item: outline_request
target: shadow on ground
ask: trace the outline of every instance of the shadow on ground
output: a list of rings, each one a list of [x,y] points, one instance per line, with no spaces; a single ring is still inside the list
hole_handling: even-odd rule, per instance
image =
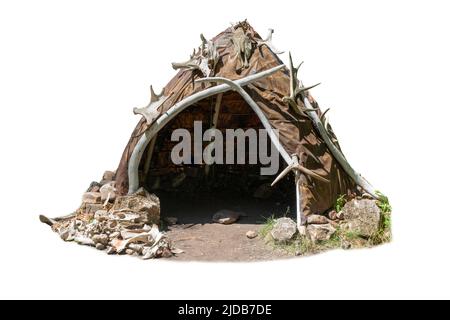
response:
[[[278,259],[293,256],[283,250],[277,249],[265,242],[259,234],[255,239],[250,239],[245,235],[249,231],[254,231],[258,233],[269,217],[273,216],[277,217],[288,216],[292,217],[293,201],[276,201],[272,199],[262,200],[236,194],[221,195],[213,194],[206,195],[195,199],[176,196],[169,194],[160,194],[161,206],[161,216],[163,220],[167,217],[175,217],[179,220],[175,226],[164,226],[168,236],[176,247],[185,252],[169,259],[171,260],[194,261],[257,261]],[[236,223],[229,225],[224,225],[212,222],[212,218],[215,213],[223,209],[233,210],[243,214]]]

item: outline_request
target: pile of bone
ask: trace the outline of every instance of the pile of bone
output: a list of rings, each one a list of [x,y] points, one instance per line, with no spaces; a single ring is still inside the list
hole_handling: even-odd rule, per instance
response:
[[[158,226],[160,218],[160,205],[159,198],[142,188],[132,195],[116,197],[116,193],[113,173],[106,172],[101,183],[92,183],[83,197],[83,203],[74,215],[65,218],[51,219],[41,216],[41,221],[51,225],[53,230],[65,241],[72,241],[82,245],[92,246],[99,250],[103,250],[110,254],[124,254],[140,256],[144,259],[163,257],[169,257],[182,251],[173,248],[164,233],[160,232]]]

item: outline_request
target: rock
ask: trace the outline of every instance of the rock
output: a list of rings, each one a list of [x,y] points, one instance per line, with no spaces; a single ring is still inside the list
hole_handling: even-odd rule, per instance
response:
[[[172,249],[171,251],[168,247],[164,246],[166,247],[162,247],[159,251],[159,256],[163,258],[169,258],[173,256]]]
[[[82,201],[83,203],[96,204],[101,203],[101,196],[100,192],[87,192],[83,194]]]
[[[120,235],[121,237],[121,233],[117,231],[112,233],[111,233],[109,237],[111,238],[109,239],[115,239],[119,237]]]
[[[181,249],[177,248],[171,248],[171,253],[174,254],[181,254],[185,252]]]
[[[141,188],[136,193],[132,195],[122,196],[117,198],[111,210],[113,212],[130,212],[138,216],[138,222],[151,225],[154,224],[159,224],[160,220],[160,203],[159,199],[156,195],[148,193],[145,189]]]
[[[136,252],[132,249],[126,249],[125,252],[125,254],[130,255],[132,255]]]
[[[91,246],[95,246],[95,244],[92,239],[89,238],[85,236],[81,235],[74,237],[74,241],[79,244],[82,245]]]
[[[276,241],[282,242],[287,241],[293,238],[293,237],[297,231],[297,225],[292,219],[284,217],[285,218],[281,218],[277,219],[271,232],[272,237]]]
[[[105,171],[102,178],[103,181],[113,181],[115,178],[115,172],[111,171]]]
[[[256,238],[258,235],[258,233],[252,230],[249,231],[248,230],[246,234],[247,238],[252,239]]]
[[[136,244],[133,243],[129,244],[129,249],[133,250],[134,252],[138,254],[142,254],[143,249],[144,247],[144,245],[140,244]]]
[[[74,234],[73,229],[72,231],[70,227],[69,228],[63,229],[60,232],[60,238],[64,241],[68,241],[66,242],[73,241],[74,237],[73,232]]]
[[[112,220],[108,220],[107,223],[107,228],[111,229],[109,230],[114,230],[118,227],[119,223],[116,221]]]
[[[109,202],[114,202],[116,198],[116,193],[115,182],[113,181],[108,183],[107,183],[100,188],[101,200],[103,202],[105,202],[108,198],[109,200]]]
[[[178,220],[178,218],[174,217],[165,217],[164,220],[169,226],[177,224]]]
[[[102,209],[103,209],[103,207],[102,203],[83,203],[80,209],[83,213],[90,214],[94,214],[98,211]]]
[[[342,209],[340,212],[337,212],[336,216],[338,220],[344,220],[344,217]]]
[[[266,244],[270,243],[274,240],[270,232],[269,233],[268,232],[264,238],[264,243]]]
[[[111,240],[110,246],[111,244],[111,246],[114,250],[114,252],[119,252],[119,250],[123,248],[123,244],[125,243],[125,240],[121,240],[116,238],[116,239]]]
[[[326,241],[330,240],[331,236],[336,232],[336,229],[329,224],[313,224],[307,226],[306,230],[310,240],[315,243],[315,242],[322,241]]]
[[[328,218],[333,221],[338,219],[337,212],[334,210],[330,210],[332,211],[328,212]]]
[[[219,211],[214,214],[212,220],[217,223],[228,225],[234,223],[238,220],[241,215],[240,213],[233,211],[225,209]]]
[[[101,250],[102,251],[106,249],[106,246],[105,245],[101,243],[97,243],[95,247],[96,247],[97,250]]]
[[[99,243],[105,246],[108,245],[109,239],[109,237],[105,234],[97,234],[92,237],[92,241],[96,244],[100,244]]]
[[[87,192],[99,192],[101,185],[100,183],[93,181],[90,185],[86,191]]]
[[[94,219],[100,222],[107,221],[108,219],[108,211],[106,210],[97,210],[94,215]]]
[[[142,187],[138,189],[133,195],[135,196],[150,197],[155,196],[151,194],[144,188]]]
[[[300,236],[305,236],[307,235],[306,230],[306,226],[302,225],[303,226],[298,227],[298,231]]]
[[[264,184],[260,185],[256,190],[253,195],[254,198],[261,199],[267,199],[271,197],[273,193],[274,190],[269,182]]]
[[[307,216],[307,224],[325,224],[329,223],[328,219],[324,216],[320,215],[311,215]]]
[[[106,251],[107,254],[109,255],[116,254],[116,251],[114,247],[108,247]]]
[[[351,249],[351,243],[346,241],[343,241],[341,245],[341,247],[342,249],[347,250]]]
[[[342,225],[343,229],[351,232],[363,237],[370,237],[374,235],[379,229],[381,216],[381,213],[379,208],[374,200],[364,199],[359,200],[355,199],[346,203],[342,211],[342,214],[345,222]]]

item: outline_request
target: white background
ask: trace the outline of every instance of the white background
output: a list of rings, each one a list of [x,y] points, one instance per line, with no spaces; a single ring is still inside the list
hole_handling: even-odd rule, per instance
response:
[[[265,298],[269,299],[312,298],[450,298],[448,150],[449,82],[450,66],[448,1],[221,1],[216,3],[212,1],[18,1],[0,2],[0,137],[1,141],[0,274],[0,298]],[[38,215],[59,216],[72,212],[79,204],[81,194],[92,180],[99,179],[105,169],[115,169],[138,117],[132,114],[132,108],[147,105],[149,84],[159,89],[175,74],[169,63],[186,59],[194,46],[198,46],[200,32],[211,38],[234,22],[246,18],[263,36],[270,27],[275,29],[274,42],[280,49],[291,50],[295,59],[306,61],[299,74],[306,84],[323,83],[312,91],[322,108],[331,107],[330,119],[348,160],[378,189],[389,195],[394,209],[394,243],[376,249],[355,251],[336,251],[308,258],[262,263],[178,263],[167,261],[147,261],[126,257],[112,257],[87,248],[62,242],[49,228],[38,221]]]

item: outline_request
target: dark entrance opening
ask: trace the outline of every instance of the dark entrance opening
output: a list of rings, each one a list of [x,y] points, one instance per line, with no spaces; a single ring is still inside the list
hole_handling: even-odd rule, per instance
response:
[[[249,164],[249,154],[250,146],[246,138],[246,159],[245,164],[213,164],[209,166],[205,164],[174,164],[171,158],[172,149],[180,142],[171,140],[173,131],[177,129],[187,129],[194,140],[194,122],[198,121],[202,123],[203,132],[208,129],[213,127],[221,131],[224,138],[224,148],[225,144],[225,129],[253,129],[257,131],[264,128],[259,118],[241,97],[236,92],[229,92],[220,97],[216,96],[203,100],[180,113],[161,130],[156,137],[149,145],[140,164],[140,181],[147,189],[158,196],[161,201],[161,217],[177,217],[180,224],[210,223],[214,213],[223,209],[231,210],[243,213],[238,223],[261,224],[269,217],[288,216],[295,217],[295,193],[294,182],[291,176],[283,180],[273,187],[269,186],[277,175],[261,175],[260,169],[269,165],[262,165],[258,158],[257,164]],[[278,173],[286,166],[280,155]],[[234,144],[234,154],[237,155],[237,139]],[[203,142],[203,150],[211,142]],[[216,107],[220,98],[220,107]],[[269,155],[272,149],[268,145]],[[192,142],[191,150],[195,150]]]

